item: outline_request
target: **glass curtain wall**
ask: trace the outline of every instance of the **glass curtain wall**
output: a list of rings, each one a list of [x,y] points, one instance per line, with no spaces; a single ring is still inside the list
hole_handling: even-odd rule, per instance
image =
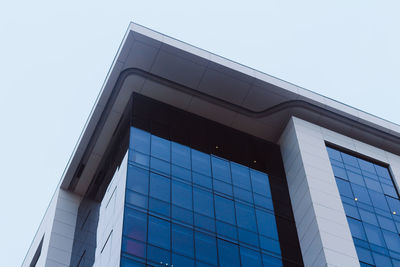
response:
[[[370,266],[388,267],[393,266],[400,266],[400,205],[399,196],[387,167],[352,155],[331,147],[327,147],[328,152],[345,212],[360,262],[361,266],[365,267]]]
[[[190,147],[158,137],[140,129],[131,127],[124,224],[121,266],[173,266],[177,267],[204,266],[282,266],[281,253],[268,175],[252,168],[212,155],[204,153]]]

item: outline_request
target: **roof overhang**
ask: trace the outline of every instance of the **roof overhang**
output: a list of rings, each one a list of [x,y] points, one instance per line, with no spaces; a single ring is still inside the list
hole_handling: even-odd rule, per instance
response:
[[[400,126],[356,109],[292,84],[226,59],[133,23],[131,23],[124,38],[103,86],[63,175],[61,183],[62,188],[68,188],[74,176],[80,172],[79,180],[72,190],[79,194],[85,193],[104,154],[108,144],[132,93],[135,92],[261,138],[276,143],[290,116],[295,116],[391,152],[400,154]],[[78,171],[79,166],[85,167]]]

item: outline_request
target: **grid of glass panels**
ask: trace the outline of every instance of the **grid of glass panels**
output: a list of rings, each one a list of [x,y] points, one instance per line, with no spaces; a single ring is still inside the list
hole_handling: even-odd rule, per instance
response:
[[[396,190],[389,172],[387,168],[369,161],[356,157],[333,148],[327,147],[328,152],[349,225],[353,238],[361,266],[400,266],[400,205],[399,196]]]
[[[189,147],[161,138],[131,126],[131,131],[124,222],[121,266],[172,266],[176,267],[205,266],[282,266],[281,254],[268,177],[266,174],[218,157],[200,152]]]

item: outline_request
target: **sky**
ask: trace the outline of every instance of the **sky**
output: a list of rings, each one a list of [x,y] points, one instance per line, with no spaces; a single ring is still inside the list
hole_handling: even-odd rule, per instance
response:
[[[328,1],[290,1],[284,0],[244,1],[226,0],[212,1],[151,1],[118,1],[75,1],[16,1],[0,1],[0,212],[0,266],[20,266],[59,181],[130,21],[135,22],[209,51],[399,124],[400,68],[399,1],[342,0]]]

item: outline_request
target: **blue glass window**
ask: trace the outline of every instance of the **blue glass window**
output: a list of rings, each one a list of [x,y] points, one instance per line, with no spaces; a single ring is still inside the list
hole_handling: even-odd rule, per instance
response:
[[[252,186],[254,192],[265,196],[271,197],[270,189],[269,184],[268,176],[264,173],[253,170],[250,171],[251,176]]]
[[[235,224],[235,212],[234,205],[233,201],[222,197],[216,196],[215,197],[215,207],[216,219],[219,220],[233,224]]]
[[[169,265],[190,267],[243,266],[282,266],[280,247],[268,175],[261,172],[216,156],[207,154],[188,147],[150,134],[141,130],[131,128],[126,187],[121,262],[121,266],[148,266]]]
[[[258,229],[259,233],[263,235],[271,238],[278,239],[278,235],[276,225],[275,217],[274,215],[267,212],[262,211],[258,209],[256,209],[256,218],[257,216]]]
[[[217,256],[216,241],[215,237],[210,236],[199,232],[195,232],[195,249],[196,257],[198,260],[206,262],[215,265],[217,265]]]
[[[214,156],[212,157],[211,158],[212,164],[212,168],[213,178],[220,180],[221,180],[227,183],[231,183],[231,179],[229,162],[220,158]]]
[[[163,176],[154,173],[150,173],[150,196],[167,202],[170,202],[170,179],[167,178]]]
[[[215,217],[214,216],[213,196],[212,193],[198,188],[193,188],[193,192],[194,210],[195,212],[203,214],[211,217]]]
[[[254,208],[243,204],[236,203],[235,208],[236,206],[236,210],[237,222],[238,226],[252,231],[255,232],[257,231],[257,226],[256,221]]]
[[[191,160],[190,153],[190,148],[174,142],[171,143],[172,159],[172,163],[179,166],[189,169],[191,168],[191,163],[190,158]]]
[[[172,265],[175,266],[194,267],[194,260],[177,254],[173,254],[172,257]]]
[[[392,263],[397,264],[396,260],[400,260],[400,237],[396,227],[398,210],[400,210],[400,201],[394,184],[387,168],[370,161],[356,157],[332,148],[327,148],[334,171],[336,176],[337,165],[343,164],[347,170],[348,182],[341,179],[336,179],[337,185],[340,192],[344,208],[360,262],[361,266],[392,266]],[[339,152],[343,160],[338,156]]]
[[[242,266],[262,267],[262,265],[261,254],[258,252],[244,247],[240,247],[240,251]],[[267,265],[265,266],[269,266],[271,265]]]
[[[224,267],[231,267],[240,266],[239,250],[238,246],[232,243],[219,239],[218,240],[218,250],[219,262],[219,266]]]
[[[249,191],[251,191],[252,190],[250,180],[250,175],[249,168],[246,167],[238,164],[232,163],[231,162],[232,181],[234,186],[242,187],[243,188]]]
[[[145,243],[134,240],[128,239],[129,238],[124,238],[122,244],[122,251],[129,254],[143,258],[146,257],[146,247]]]
[[[149,133],[139,129],[132,127],[131,126],[130,144],[130,148],[148,155],[149,153],[150,155],[150,135]]]
[[[170,154],[171,152],[170,143],[169,141],[153,135],[151,137],[151,155],[155,157],[169,162],[170,160]]]
[[[176,181],[172,181],[172,203],[178,206],[180,206],[190,210],[192,209],[192,188],[190,185]]]
[[[193,230],[189,228],[181,226],[176,224],[172,224],[172,249],[174,252],[178,252],[180,254],[188,256],[193,258],[194,254],[194,249]]]
[[[207,176],[211,176],[211,172],[210,155],[208,155],[199,151],[191,149],[192,157],[192,170],[196,172]]]
[[[145,242],[146,242],[147,228],[147,215],[144,213],[131,209],[126,208],[125,212],[124,225],[124,235],[125,235],[131,238]]]
[[[149,175],[149,171],[136,167],[128,165],[128,171],[127,188],[140,193],[147,195],[148,193]]]
[[[149,216],[148,233],[148,242],[163,248],[168,249],[170,248],[170,224],[168,221],[164,220],[151,216]]]

